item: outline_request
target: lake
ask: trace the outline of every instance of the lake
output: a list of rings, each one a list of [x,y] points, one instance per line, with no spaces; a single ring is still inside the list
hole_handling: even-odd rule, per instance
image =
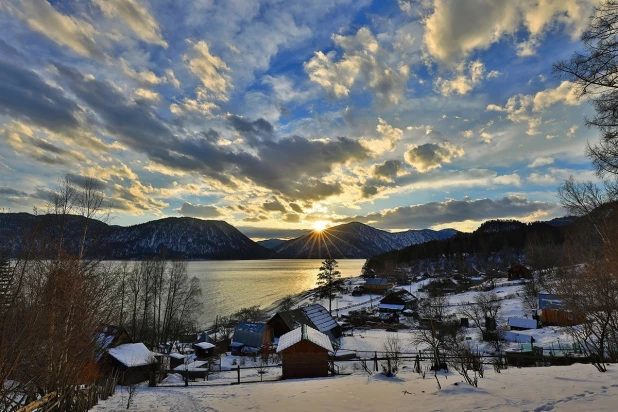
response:
[[[201,324],[207,326],[214,322],[217,315],[229,315],[241,308],[259,305],[262,309],[290,294],[295,295],[316,287],[317,273],[323,260],[317,259],[290,259],[286,260],[252,260],[220,261],[188,261],[188,275],[198,277],[202,287],[204,303],[204,312]],[[352,277],[359,276],[365,259],[340,259],[338,269],[344,277]]]

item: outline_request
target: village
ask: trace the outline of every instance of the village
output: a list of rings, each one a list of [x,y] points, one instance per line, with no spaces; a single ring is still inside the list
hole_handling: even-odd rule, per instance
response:
[[[567,328],[578,324],[578,319],[554,296],[542,290],[531,300],[524,296],[526,284],[533,283],[540,274],[522,265],[513,265],[506,271],[497,271],[490,275],[479,273],[469,276],[460,273],[416,274],[386,278],[349,278],[344,280],[344,291],[332,300],[316,298],[314,293],[302,294],[292,307],[267,313],[263,321],[242,321],[237,323],[229,336],[217,336],[217,330],[213,329],[194,334],[159,351],[150,351],[145,345],[128,341],[128,335],[119,328],[109,328],[101,339],[107,346],[101,362],[116,376],[121,387],[132,388],[121,400],[130,406],[134,400],[139,403],[141,388],[217,387],[223,385],[246,384],[257,385],[262,382],[312,378],[331,379],[335,377],[379,375],[396,379],[399,372],[437,380],[439,386],[448,384],[439,380],[463,378],[474,387],[483,387],[485,380],[479,381],[485,374],[524,367],[564,366],[590,362],[567,332]],[[452,335],[465,344],[480,366],[459,369],[455,364],[462,360],[437,342],[449,333],[446,324],[455,329]],[[489,297],[489,313],[469,309],[484,305],[482,297]],[[121,398],[117,394],[99,406],[101,411]]]

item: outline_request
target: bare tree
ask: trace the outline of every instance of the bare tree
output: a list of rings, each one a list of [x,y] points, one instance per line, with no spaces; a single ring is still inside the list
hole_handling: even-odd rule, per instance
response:
[[[383,374],[387,376],[396,376],[399,371],[400,366],[401,362],[400,356],[401,350],[401,341],[397,333],[388,333],[386,339],[383,344],[383,351],[387,360],[382,361],[381,367],[382,365]]]
[[[494,330],[490,327],[494,323],[501,308],[501,303],[496,293],[494,292],[481,292],[476,295],[472,302],[463,302],[460,311],[461,314],[471,320],[476,328],[478,328],[483,340],[491,340],[489,332]]]

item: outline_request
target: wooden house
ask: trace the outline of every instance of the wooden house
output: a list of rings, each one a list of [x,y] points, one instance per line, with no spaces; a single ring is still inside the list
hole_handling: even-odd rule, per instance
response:
[[[278,312],[267,322],[273,329],[274,337],[278,338],[287,333],[299,327],[304,324],[309,326],[327,335],[332,340],[339,338],[342,334],[342,330],[340,326],[328,311],[321,305],[315,304],[293,310]]]
[[[532,279],[532,272],[525,266],[517,264],[518,265],[513,265],[508,269],[507,273],[507,277],[509,281],[521,279]]]
[[[303,325],[287,333],[280,337],[277,352],[281,354],[282,360],[282,375],[283,379],[327,377],[329,372],[329,352],[333,353],[333,348],[330,340],[328,336],[306,325]]]
[[[157,360],[154,354],[142,343],[130,343],[117,346],[108,350],[104,362],[111,371],[119,373],[119,384],[124,386],[143,382],[149,380],[150,373],[158,368]]]
[[[367,293],[372,293],[381,294],[385,293],[389,289],[390,289],[395,285],[391,282],[386,279],[380,278],[374,278],[372,279],[366,279],[364,286],[364,291]]]
[[[271,344],[274,340],[273,329],[269,324],[262,322],[239,322],[235,329],[231,345],[230,345],[232,353],[236,355],[247,354],[254,354],[259,352],[263,345]]]
[[[379,306],[379,310],[383,312],[402,312],[407,309],[412,310],[416,310],[418,307],[418,301],[416,297],[408,291],[404,290],[398,290],[387,293],[380,301]]]
[[[199,342],[192,345],[195,352],[196,357],[199,359],[204,359],[213,356],[214,354],[215,345],[209,342]]]

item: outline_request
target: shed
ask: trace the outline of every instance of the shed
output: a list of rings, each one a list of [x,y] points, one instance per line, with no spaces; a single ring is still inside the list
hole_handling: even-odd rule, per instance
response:
[[[364,287],[364,291],[372,293],[377,293],[381,294],[386,292],[386,291],[394,286],[392,282],[388,281],[387,279],[379,278],[371,278],[366,280]]]
[[[169,366],[170,370],[172,370],[179,366],[184,364],[185,360],[185,355],[178,353],[170,353],[169,355],[168,353],[169,361]]]
[[[507,272],[508,276],[507,276],[509,281],[520,279],[532,279],[532,272],[524,265],[517,264],[510,267]]]
[[[538,299],[538,309],[562,309],[564,306],[563,301],[556,295],[552,294],[548,292],[539,292]]]
[[[142,343],[131,343],[117,346],[117,347],[109,349],[107,358],[111,365],[113,370],[117,370],[120,374],[119,384],[124,385],[130,385],[149,380],[151,369],[157,365],[157,361],[153,353]]]
[[[244,353],[250,353],[257,352],[262,346],[274,342],[273,328],[265,322],[240,322],[236,326],[231,347],[233,352]],[[248,348],[247,349],[243,351],[244,348]]]
[[[279,340],[277,351],[282,357],[282,374],[284,379],[323,377],[328,376],[329,368],[329,352],[334,352],[331,342],[328,336],[306,325],[301,326],[283,335]]]
[[[537,324],[537,320],[533,319],[521,318],[508,318],[508,325],[511,330],[522,330],[537,329],[538,325]]]
[[[414,310],[418,308],[418,300],[414,295],[407,291],[402,289],[402,290],[393,291],[388,293],[380,300],[379,309],[382,311],[394,311],[398,312],[403,310],[408,309]]]
[[[274,336],[277,338],[299,327],[304,324],[309,326],[327,335],[332,340],[339,338],[342,334],[341,327],[327,310],[322,305],[314,304],[293,310],[278,312],[267,323],[273,328]]]
[[[203,359],[208,357],[213,356],[214,352],[215,345],[211,343],[207,342],[199,342],[194,344],[193,345],[193,349],[194,347],[196,357],[199,359]]]
[[[572,326],[584,323],[585,319],[585,315],[577,314],[571,311],[563,309],[552,309],[547,307],[541,310],[541,320],[545,326]]]

